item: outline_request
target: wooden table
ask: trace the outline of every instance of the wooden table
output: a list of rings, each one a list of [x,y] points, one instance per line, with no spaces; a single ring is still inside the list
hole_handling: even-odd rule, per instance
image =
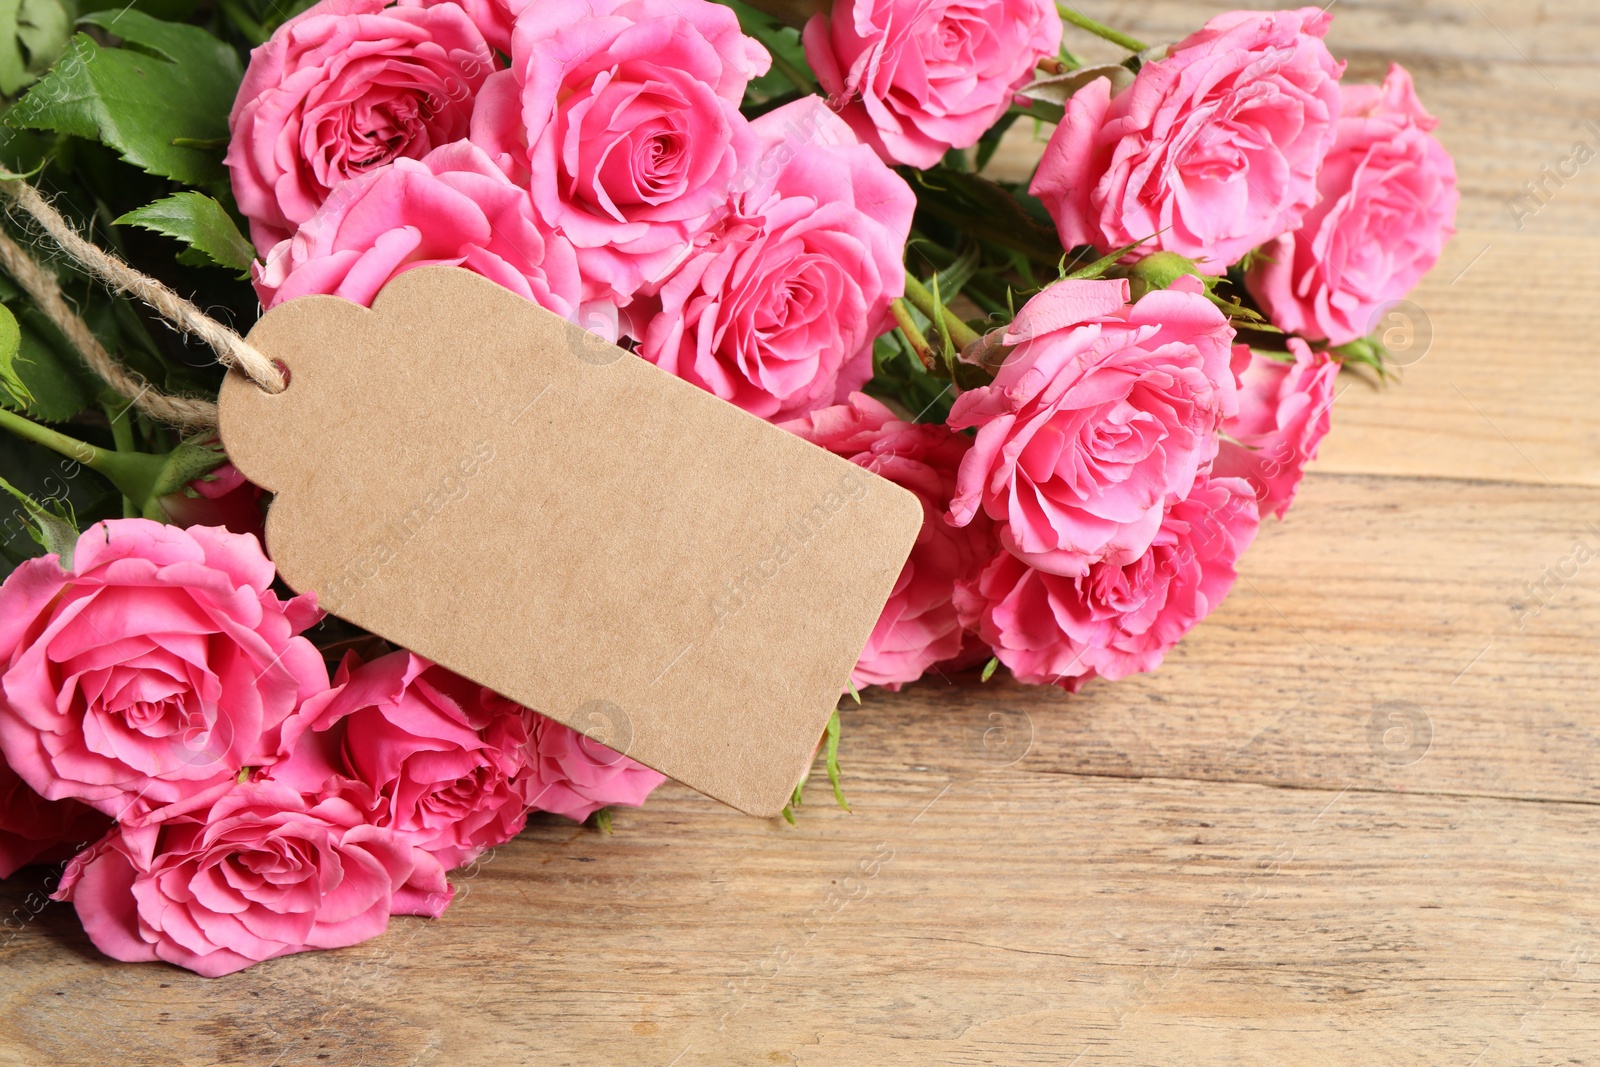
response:
[[[115,966],[94,955],[67,906],[38,907],[39,873],[0,888],[0,1064],[627,1064],[632,1065],[1401,1064],[1495,1067],[1593,1062],[1600,1057],[1600,660],[1600,560],[1579,564],[1573,546],[1600,543],[1600,159],[1589,164],[1520,225],[1507,200],[1582,142],[1599,145],[1600,32],[1592,0],[1343,0],[1331,40],[1359,78],[1378,79],[1392,57],[1411,68],[1461,168],[1461,234],[1414,301],[1433,341],[1395,390],[1352,385],[1337,403],[1334,432],[1289,521],[1265,529],[1230,600],[1152,676],[1082,693],[934,680],[896,696],[874,691],[845,717],[848,815],[814,789],[796,827],[747,819],[676,786],[616,820],[614,835],[545,821],[459,878],[459,900],[442,921],[397,920],[387,937],[351,950],[286,958],[216,982],[163,966]],[[1227,5],[1218,2],[1082,2],[1084,11],[1151,40],[1171,39]],[[1022,170],[1036,149],[1021,130],[997,165]]]

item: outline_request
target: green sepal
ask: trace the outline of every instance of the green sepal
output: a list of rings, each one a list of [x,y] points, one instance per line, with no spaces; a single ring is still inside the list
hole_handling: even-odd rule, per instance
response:
[[[60,502],[61,512],[52,511],[16,488],[4,479],[0,477],[0,489],[11,495],[21,504],[29,519],[29,535],[48,553],[56,554],[63,570],[71,570],[76,544],[80,534],[70,507],[64,500]]]

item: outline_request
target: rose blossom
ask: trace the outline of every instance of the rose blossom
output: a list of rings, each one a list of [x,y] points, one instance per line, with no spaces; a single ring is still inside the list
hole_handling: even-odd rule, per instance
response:
[[[665,776],[600,743],[542,715],[534,715],[531,748],[532,756],[528,795],[533,810],[551,812],[580,822],[600,808],[617,805],[640,806],[654,789],[665,781]]]
[[[366,823],[359,805],[343,797],[304,796],[279,782],[256,781],[224,786],[183,803],[136,815],[71,863],[55,899],[72,901],[91,941],[109,957],[128,962],[164,960],[211,978],[232,973],[262,961],[301,951],[351,946],[385,932],[391,914],[441,915],[452,894],[439,863],[392,832]]]
[[[1261,261],[1247,276],[1247,285],[1277,327],[1339,346],[1372,333],[1385,307],[1403,298],[1435,264],[1453,231],[1459,196],[1453,159],[1430,133],[1438,123],[1418,101],[1409,73],[1395,64],[1382,86],[1360,85],[1345,87],[1337,140],[1317,179],[1321,199],[1297,229],[1265,247]]]
[[[999,532],[1005,547],[1033,566],[1062,575],[1082,575],[1098,559],[1121,566],[1143,555],[1158,531],[1167,499],[1185,496],[1216,452],[1218,426],[1237,411],[1236,383],[1229,364],[1233,331],[1222,312],[1204,298],[1201,280],[1188,275],[1128,306],[1127,281],[1060,281],[1027,302],[1001,340],[1013,347],[992,384],[966,392],[956,401],[948,422],[953,429],[978,428],[974,445],[961,464],[950,520],[960,526],[972,521],[979,508],[1005,524]]]
[[[308,792],[321,788],[330,778],[355,780],[372,788],[375,805],[367,819],[434,855],[447,870],[468,863],[486,849],[508,841],[523,829],[528,808],[527,787],[531,713],[483,688],[404,650],[362,664],[353,654],[345,658],[330,692],[308,700],[302,722],[310,727],[286,761],[269,770],[270,776]]]
[[[858,688],[876,684],[895,690],[919,678],[931,665],[956,658],[962,653],[964,630],[952,600],[955,583],[974,572],[977,564],[993,552],[994,538],[986,520],[959,530],[943,519],[956,486],[956,472],[971,442],[943,425],[904,423],[879,401],[855,392],[847,403],[813,412],[807,418],[782,424],[783,428],[915,492],[923,504],[924,520],[919,536],[850,678]]]
[[[230,115],[231,142],[226,159],[239,208],[248,217],[253,241],[263,254],[307,220],[338,183],[399,157],[418,157],[467,135],[474,96],[497,62],[467,14],[455,4],[386,8],[387,0],[325,0],[286,22],[253,54]]]
[[[298,634],[320,618],[311,596],[281,601],[270,587],[276,572],[254,537],[205,526],[186,530],[140,518],[99,522],[81,534],[68,570],[52,555],[24,562],[0,587],[0,752],[19,776],[46,799],[78,798],[113,816],[137,800],[152,804],[173,801],[280,758],[284,723],[306,698],[328,688],[327,671],[315,646]]]
[[[577,314],[580,288],[573,251],[562,238],[541,234],[526,196],[481,151],[466,141],[434,150],[422,160],[401,159],[349,181],[289,240],[280,243],[255,270],[255,287],[266,308],[308,293],[334,295],[369,306],[382,286],[407,269],[428,264],[456,265],[471,270],[566,318]]]
[[[1281,519],[1292,503],[1306,464],[1316,458],[1319,444],[1330,428],[1334,386],[1341,366],[1324,351],[1313,352],[1303,340],[1290,337],[1288,344],[1293,363],[1253,353],[1243,345],[1235,350],[1235,369],[1241,381],[1239,413],[1223,425],[1224,439],[1212,470],[1219,476],[1243,478],[1255,490],[1261,513],[1271,512]]]
[[[563,233],[578,250],[589,299],[604,298],[624,303],[643,285],[662,277],[727,199],[733,180],[752,165],[760,146],[738,109],[749,79],[766,72],[771,58],[757,42],[741,33],[733,10],[706,0],[541,0],[522,11],[513,34],[511,69],[490,77],[475,106],[471,136],[521,181],[528,181],[535,208],[545,223]]]
[[[1151,547],[1138,558],[1122,564],[1104,561],[1093,564],[1085,575],[1070,578],[1034,569],[1007,551],[996,554],[977,579],[957,587],[956,602],[963,615],[1019,680],[1033,684],[1059,684],[1074,692],[1094,676],[1114,680],[1157,669],[1169,649],[1222,602],[1236,579],[1235,563],[1253,540],[1260,522],[1250,487],[1238,479],[1210,478],[1195,486],[1187,498],[1170,504]]]
[[[806,57],[821,85],[863,142],[872,146],[887,161],[925,169],[934,166],[949,149],[971,147],[1008,110],[1016,90],[1029,83],[1038,60],[1058,53],[1064,26],[1052,0],[837,0],[831,15],[815,14],[807,23],[803,36]]]
[[[735,198],[731,213],[660,286],[659,295],[646,303],[640,356],[752,413],[775,421],[798,416],[848,395],[872,375],[872,341],[889,326],[890,303],[904,292],[903,252],[915,205],[911,189],[814,96],[775,110],[752,124],[766,148],[752,185]]]
[[[47,801],[37,794],[0,758],[0,879],[8,878],[19,869],[32,863],[49,863],[67,860],[83,845],[102,837],[111,823],[106,816],[74,800]]]
[[[402,6],[425,8],[454,3],[465,11],[491,48],[502,53],[509,54],[511,47],[511,37],[516,17],[534,0],[401,0]]]
[[[1336,133],[1343,63],[1335,61],[1322,41],[1332,17],[1314,7],[1296,11],[1234,12],[1218,16],[1159,60],[1144,64],[1130,87],[1113,98],[1108,79],[1097,79],[1069,99],[1065,118],[1054,131],[1029,190],[1045,202],[1066,246],[1090,245],[1109,250],[1144,241],[1143,251],[1171,250],[1197,261],[1207,273],[1220,274],[1254,248],[1296,228],[1317,199],[1317,173]]]

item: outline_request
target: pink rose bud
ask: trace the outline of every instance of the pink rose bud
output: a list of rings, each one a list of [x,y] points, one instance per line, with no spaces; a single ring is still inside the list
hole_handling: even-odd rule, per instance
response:
[[[0,753],[22,779],[47,800],[76,798],[114,816],[136,804],[170,803],[234,778],[242,768],[274,764],[283,753],[284,726],[307,698],[328,688],[327,671],[316,648],[299,633],[320,619],[311,596],[282,601],[271,588],[276,572],[255,538],[205,526],[186,530],[140,518],[100,522],[80,535],[70,569],[51,555],[23,562],[0,587]]]
[[[1030,82],[1039,59],[1058,55],[1064,26],[1052,0],[837,0],[830,15],[813,15],[802,34],[807,59],[832,104],[858,134],[888,162],[929,169],[951,148],[970,148],[1009,109],[1016,90]]]
[[[1020,681],[1032,684],[1058,684],[1074,692],[1094,676],[1114,680],[1157,669],[1169,649],[1222,602],[1236,579],[1235,563],[1255,538],[1259,521],[1251,486],[1237,479],[1212,478],[1198,483],[1186,498],[1167,507],[1152,543],[1140,557],[1121,563],[1098,561],[1082,576],[1062,576],[1033,568],[1007,551],[996,555],[977,579],[958,586],[956,601],[962,616]]]
[[[643,306],[641,317],[646,323],[639,355],[756,415],[775,421],[795,417],[849,395],[872,375],[872,340],[890,327],[890,304],[904,292],[903,252],[916,202],[910,188],[814,96],[765,114],[751,125],[766,147],[761,161],[737,193],[726,218],[706,236]]]
[[[91,941],[106,955],[125,962],[164,960],[211,978],[233,973],[262,961],[307,950],[347,947],[383,934],[393,913],[442,914],[452,894],[438,863],[391,832],[366,823],[360,808],[341,797],[307,797],[277,782],[259,781],[224,785],[189,802],[133,816],[71,863],[55,898],[72,902]]]
[[[1381,86],[1346,86],[1337,140],[1318,177],[1320,201],[1306,214],[1298,229],[1269,244],[1246,280],[1250,290],[1280,329],[1339,346],[1372,334],[1387,307],[1404,298],[1435,264],[1453,232],[1459,193],[1453,159],[1431,133],[1437,124],[1417,99],[1409,73],[1395,65]]]
[[[475,94],[499,63],[465,11],[448,3],[427,8],[387,6],[388,0],[324,0],[280,26],[267,43],[255,50],[230,115],[231,142],[226,159],[236,200],[249,221],[252,239],[262,254],[294,233],[340,183],[399,157],[416,158],[467,135]]]
[[[1336,134],[1343,64],[1334,60],[1323,41],[1332,16],[1310,6],[1296,11],[1227,13],[1172,48],[1166,58],[1144,64],[1130,87],[1113,97],[1108,79],[1098,79],[1074,95],[1050,140],[1030,189],[1049,209],[1065,246],[1091,245],[1105,252],[1142,241],[1141,251],[1170,250],[1194,260],[1209,274],[1220,274],[1254,248],[1296,228],[1317,199],[1317,174]]]
[[[219,526],[237,534],[250,534],[262,539],[264,530],[264,490],[246,480],[236,467],[226,462],[206,475],[189,481],[183,489],[160,498],[159,505],[171,523],[185,528],[193,526]]]
[[[951,410],[950,427],[978,429],[974,444],[961,463],[950,519],[959,526],[972,522],[980,509],[999,523],[1002,544],[1031,566],[1060,575],[1082,576],[1099,560],[1120,567],[1144,555],[1159,531],[1167,500],[1186,496],[1216,454],[1218,427],[1238,411],[1237,385],[1229,363],[1234,332],[1222,312],[1207,300],[1200,279],[1180,276],[1170,289],[1153,291],[1129,307],[1127,281],[1063,281],[1044,290],[1022,308],[1003,339],[1014,347],[992,384],[963,393]]]
[[[956,529],[943,518],[956,487],[956,472],[971,446],[970,440],[942,425],[904,423],[880,402],[855,392],[846,404],[818,410],[802,420],[782,424],[784,428],[916,493],[924,507],[924,525],[851,677],[856,688],[877,684],[894,690],[921,677],[932,665],[960,658],[966,634],[953,602],[956,581],[970,577],[994,550],[994,537],[986,518]]]

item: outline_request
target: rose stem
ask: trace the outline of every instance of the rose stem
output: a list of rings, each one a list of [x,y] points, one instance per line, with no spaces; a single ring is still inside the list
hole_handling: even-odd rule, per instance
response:
[[[935,370],[936,365],[931,346],[922,332],[917,326],[904,300],[896,298],[891,304],[891,312],[897,324],[919,360],[928,372]]]
[[[138,452],[122,453],[105,450],[57,432],[0,407],[0,428],[7,429],[24,439],[52,450],[105,476],[128,498],[136,500],[147,499],[154,490],[166,458]]]
[[[1087,17],[1066,3],[1058,2],[1057,7],[1063,20],[1132,52],[1138,53],[1146,50],[1148,46],[1137,39],[1110,28]]]
[[[131,417],[127,417],[132,406],[131,401],[112,394],[102,398],[102,406],[109,421],[115,447],[117,452],[128,453],[138,451],[135,444]],[[134,501],[124,495],[123,501],[124,517],[131,518],[139,516],[139,509]]]
[[[980,339],[978,334],[934,299],[933,295],[909,271],[905,278],[906,298],[934,324],[952,343],[959,350]]]

